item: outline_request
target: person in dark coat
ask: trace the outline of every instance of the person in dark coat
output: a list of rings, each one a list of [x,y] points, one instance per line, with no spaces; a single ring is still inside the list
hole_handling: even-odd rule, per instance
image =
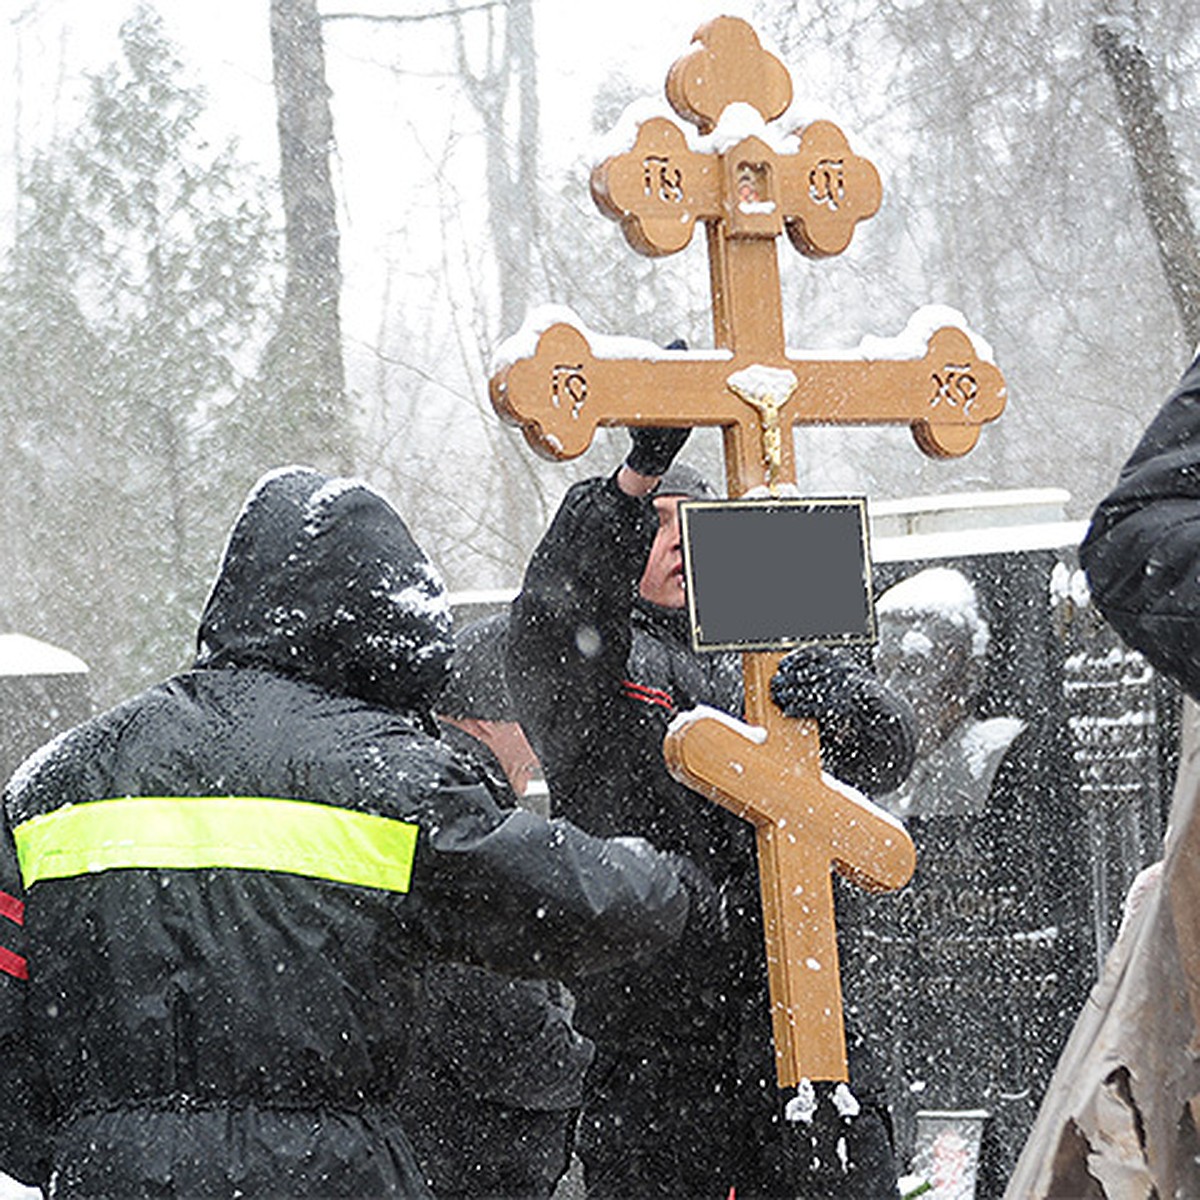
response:
[[[785,1095],[776,1088],[754,837],[752,826],[670,778],[663,757],[663,736],[675,715],[703,704],[737,715],[743,706],[737,656],[695,653],[690,647],[676,511],[681,497],[712,497],[712,489],[691,468],[671,465],[687,430],[633,430],[629,459],[613,476],[584,481],[570,488],[530,562],[510,616],[508,679],[524,727],[543,765],[555,809],[600,837],[636,830],[663,850],[687,857],[725,897],[729,934],[721,940],[679,945],[655,961],[623,967],[603,980],[570,982],[578,1000],[577,1023],[598,1045],[578,1137],[589,1197],[726,1196],[733,1185],[739,1200],[760,1196],[879,1196],[893,1193],[895,1180],[885,1108],[868,1095],[822,1085],[813,1123],[783,1121]],[[854,786],[882,792],[896,787],[911,765],[913,736],[908,711],[867,672],[830,651],[809,647],[785,657],[771,687],[784,712],[821,721],[823,766]]]
[[[416,1033],[404,1098],[418,1118],[408,1127],[417,1157],[438,1199],[475,1197],[485,1200],[513,1200],[551,1196],[570,1163],[585,1074],[595,1048],[572,1024],[574,1002],[562,984],[554,980],[512,978],[468,963],[438,962],[424,972],[424,1014]],[[478,763],[488,789],[502,808],[515,808],[539,766],[515,716],[503,671],[503,642],[508,624],[505,612],[456,629],[456,647],[451,675],[436,704],[444,740]]]
[[[1149,1196],[1200,1196],[1195,1099],[1199,1090],[1196,1049],[1200,1034],[1200,892],[1196,867],[1200,842],[1200,788],[1194,714],[1185,714],[1179,766],[1161,860],[1142,870],[1129,890],[1120,930],[1101,977],[1075,1027],[1012,1182],[1033,1197],[1064,1195],[1064,1184],[1117,1179]],[[1198,352],[1139,440],[1111,490],[1098,502],[1079,552],[1094,603],[1125,642],[1200,702],[1200,356]]]
[[[1154,667],[1175,680],[1194,698],[1200,697],[1200,511],[1200,360],[1197,356],[1144,433],[1110,492],[1098,504],[1079,552],[1095,604],[1128,645],[1140,651]]]
[[[674,943],[689,918],[690,901],[678,871],[644,844],[597,840],[567,823],[498,807],[473,766],[440,741],[429,711],[452,656],[450,614],[439,578],[392,507],[367,485],[295,467],[270,474],[252,491],[233,529],[201,621],[195,666],[61,736],[20,766],[3,795],[0,1034],[27,1053],[27,1062],[0,1054],[4,1098],[37,1097],[44,1110],[43,1133],[0,1146],[0,1168],[65,1197],[233,1196],[414,1197],[429,1195],[405,1132],[404,1074],[422,972],[431,962],[455,958],[511,973],[555,976],[604,969]]]

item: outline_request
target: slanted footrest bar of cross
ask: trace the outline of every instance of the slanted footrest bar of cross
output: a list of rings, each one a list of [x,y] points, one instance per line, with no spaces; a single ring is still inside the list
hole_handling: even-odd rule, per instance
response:
[[[914,846],[901,824],[849,788],[838,787],[820,773],[816,724],[771,717],[769,731],[699,711],[672,725],[663,746],[671,775],[756,826],[779,1086],[794,1086],[801,1078],[846,1080],[847,1074],[838,959],[830,875],[831,865],[873,891],[895,890],[908,881],[916,864]]]

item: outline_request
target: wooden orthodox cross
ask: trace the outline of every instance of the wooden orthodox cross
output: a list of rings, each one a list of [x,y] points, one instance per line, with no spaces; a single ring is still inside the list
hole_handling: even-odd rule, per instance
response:
[[[689,244],[697,220],[706,226],[716,352],[612,358],[594,350],[585,331],[564,320],[541,330],[534,351],[500,364],[490,382],[493,405],[503,418],[521,426],[535,451],[562,460],[586,451],[598,425],[722,427],[729,496],[795,485],[794,425],[907,423],[925,453],[948,457],[968,452],[1005,404],[1005,384],[997,367],[981,358],[967,333],[950,325],[931,332],[922,357],[875,360],[788,355],[785,345],[776,241],[784,231],[801,254],[817,258],[844,251],[858,222],[876,213],[882,192],[874,166],[854,154],[837,126],[818,120],[787,140],[766,129],[791,103],[791,79],[778,59],[763,49],[751,25],[722,16],[698,29],[691,48],[669,71],[665,90],[673,109],[707,136],[691,141],[669,117],[655,117],[640,123],[632,148],[597,165],[592,176],[592,192],[602,211],[619,222],[633,249],[650,256],[672,254]],[[781,654],[745,653],[745,721],[760,732],[706,715],[676,723],[663,745],[669,768],[680,779],[756,826],[778,1081],[782,1088],[807,1079],[845,1080],[847,1071],[830,867],[874,890],[898,889],[910,878],[916,857],[906,832],[879,809],[822,778],[816,723],[788,719],[773,705],[768,688]]]

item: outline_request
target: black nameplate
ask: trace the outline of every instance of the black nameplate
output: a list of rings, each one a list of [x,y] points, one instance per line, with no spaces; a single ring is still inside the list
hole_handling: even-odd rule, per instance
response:
[[[684,567],[693,645],[696,650],[785,650],[801,644],[872,644],[877,638],[871,588],[865,498],[774,498],[716,501],[683,501],[679,506]]]

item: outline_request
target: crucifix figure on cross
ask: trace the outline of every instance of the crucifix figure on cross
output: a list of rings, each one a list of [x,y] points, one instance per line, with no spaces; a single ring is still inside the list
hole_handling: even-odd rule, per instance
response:
[[[782,137],[769,127],[792,103],[791,77],[747,23],[723,16],[698,29],[691,49],[670,68],[665,92],[675,112],[698,128],[691,136],[665,115],[641,122],[631,148],[597,165],[591,187],[600,209],[618,222],[633,249],[650,256],[673,254],[690,243],[697,220],[707,229],[715,350],[662,355],[645,342],[641,353],[616,352],[564,315],[536,321],[502,349],[490,384],[494,408],[547,457],[566,460],[586,451],[598,426],[719,427],[723,433],[729,496],[776,495],[795,484],[794,426],[907,424],[924,453],[951,457],[968,452],[1005,405],[1005,381],[967,332],[948,323],[928,329],[918,354],[825,357],[789,351],[785,345],[777,248],[781,234],[810,258],[840,254],[848,245],[858,222],[876,213],[882,192],[875,167],[852,151],[841,130],[824,120]],[[663,746],[669,769],[679,780],[753,824],[757,838],[778,1082],[782,1088],[807,1080],[845,1080],[848,1075],[830,868],[871,889],[902,887],[914,870],[913,846],[900,824],[822,774],[816,722],[788,719],[771,701],[770,685],[781,654],[748,652],[743,657],[746,732],[704,714],[673,725]]]

